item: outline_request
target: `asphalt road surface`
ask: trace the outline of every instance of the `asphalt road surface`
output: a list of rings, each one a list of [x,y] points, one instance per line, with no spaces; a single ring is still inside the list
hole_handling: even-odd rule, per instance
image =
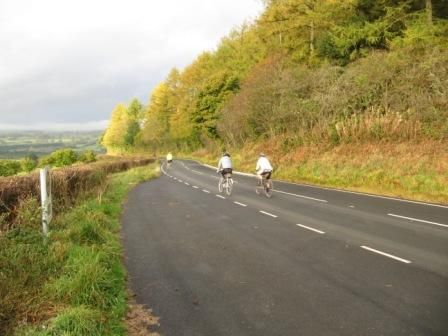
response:
[[[235,184],[233,194],[227,198],[217,192],[218,176],[214,170],[193,161],[177,161],[169,168],[162,166],[163,174],[160,178],[137,186],[129,195],[122,218],[126,265],[137,302],[144,304],[160,318],[158,332],[163,335],[258,335],[407,335],[448,335],[448,207],[275,181],[272,199],[254,193],[255,177],[234,175]]]

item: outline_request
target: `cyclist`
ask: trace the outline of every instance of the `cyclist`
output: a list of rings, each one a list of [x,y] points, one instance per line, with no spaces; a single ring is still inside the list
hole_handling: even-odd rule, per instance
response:
[[[223,152],[222,156],[219,161],[218,166],[217,173],[221,173],[223,178],[224,178],[226,174],[232,174],[232,170],[233,170],[231,161],[230,156],[227,152]]]
[[[271,176],[273,170],[272,166],[264,153],[260,153],[259,158],[256,165],[256,172],[259,179],[259,180],[258,184],[261,185],[261,182],[264,177],[267,181],[268,180],[272,177]]]
[[[169,152],[166,157],[167,165],[169,168],[171,165],[173,160],[173,156],[172,156],[171,152]]]
[[[170,153],[172,152],[169,152],[166,157],[167,162],[170,163],[172,162],[173,158],[172,154]]]

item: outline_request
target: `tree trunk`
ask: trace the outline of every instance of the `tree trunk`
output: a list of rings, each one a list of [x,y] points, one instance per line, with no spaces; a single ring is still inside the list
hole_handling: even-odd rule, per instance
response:
[[[311,59],[314,55],[314,48],[315,36],[315,32],[314,21],[311,21],[310,28],[310,57]]]
[[[432,26],[433,20],[433,13],[432,0],[426,0],[426,5],[427,17],[428,23],[431,27]]]

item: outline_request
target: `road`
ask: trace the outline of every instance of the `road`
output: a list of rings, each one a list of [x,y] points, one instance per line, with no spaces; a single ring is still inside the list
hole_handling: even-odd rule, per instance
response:
[[[228,198],[217,192],[217,175],[214,170],[193,161],[177,161],[168,170],[165,166],[161,178],[137,186],[129,195],[122,218],[126,265],[137,302],[144,304],[160,317],[159,332],[163,335],[282,335],[448,335],[448,207],[275,181],[272,199],[254,193],[254,177],[235,175],[234,193]]]

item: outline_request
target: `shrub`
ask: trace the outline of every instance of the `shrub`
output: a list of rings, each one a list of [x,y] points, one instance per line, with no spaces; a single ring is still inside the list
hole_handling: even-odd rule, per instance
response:
[[[0,176],[11,176],[16,174],[20,172],[21,170],[21,165],[19,161],[11,160],[0,160]]]
[[[41,159],[40,164],[42,166],[49,165],[57,167],[67,166],[72,164],[78,161],[78,155],[74,150],[70,149],[61,149],[55,151],[48,156],[45,157]]]
[[[78,160],[82,162],[87,163],[95,162],[96,160],[96,155],[93,150],[88,150],[80,154]]]

